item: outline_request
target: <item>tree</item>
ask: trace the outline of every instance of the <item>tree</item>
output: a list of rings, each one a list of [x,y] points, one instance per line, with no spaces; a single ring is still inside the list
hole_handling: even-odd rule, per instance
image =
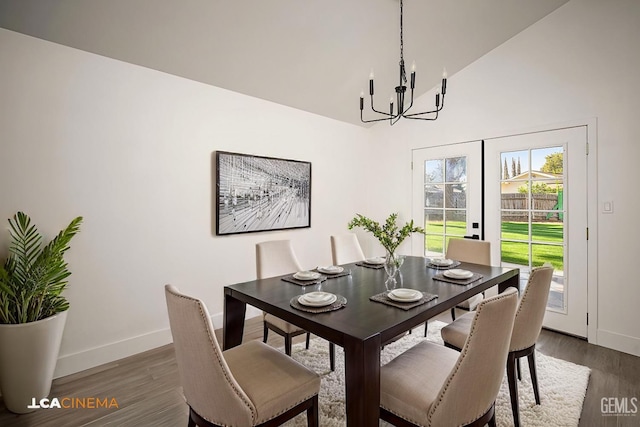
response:
[[[531,192],[534,194],[546,194],[557,193],[558,189],[557,186],[550,186],[545,183],[533,183]],[[528,184],[521,185],[518,189],[518,193],[528,193],[528,188],[529,188]]]
[[[506,157],[504,160],[503,177],[504,180],[508,180],[510,178],[508,170],[507,162],[506,161]]]
[[[520,175],[521,173],[521,168],[520,157],[518,157],[517,166],[517,174]]]
[[[517,175],[517,173],[515,160],[516,159],[512,158],[512,177],[518,176]]]
[[[546,173],[561,174],[563,173],[563,152],[556,152],[558,153],[553,153],[545,156],[545,162],[541,168],[541,171]]]

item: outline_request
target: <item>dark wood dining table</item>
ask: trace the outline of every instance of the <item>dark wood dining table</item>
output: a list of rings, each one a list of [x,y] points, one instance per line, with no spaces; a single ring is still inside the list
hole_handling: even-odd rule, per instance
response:
[[[346,305],[338,310],[324,313],[311,313],[294,308],[290,303],[291,299],[303,293],[303,287],[282,280],[283,276],[234,284],[224,288],[224,313],[223,348],[229,349],[242,343],[246,304],[253,306],[298,326],[316,335],[343,347],[345,354],[346,421],[348,426],[379,426],[380,378],[380,352],[383,345],[403,333],[450,309],[465,300],[494,286],[498,286],[500,292],[511,286],[518,288],[520,270],[463,263],[457,267],[481,274],[482,278],[468,285],[454,284],[432,279],[435,275],[443,271],[428,267],[428,258],[408,256],[402,266],[398,286],[414,289],[438,295],[436,299],[411,309],[406,310],[369,300],[370,297],[385,291],[386,270],[369,268],[352,264],[342,266],[352,274],[336,278],[330,278],[318,285],[306,286],[304,292],[320,290],[344,296],[347,300]]]

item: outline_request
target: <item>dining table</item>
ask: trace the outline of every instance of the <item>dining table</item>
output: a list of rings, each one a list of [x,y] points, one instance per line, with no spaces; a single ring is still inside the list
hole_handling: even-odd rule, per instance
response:
[[[380,356],[382,347],[402,334],[479,293],[497,285],[499,293],[512,286],[519,289],[519,269],[462,263],[455,267],[472,272],[475,280],[467,285],[440,280],[444,270],[433,267],[428,257],[407,256],[396,277],[395,287],[414,289],[436,298],[408,309],[375,301],[371,297],[384,294],[393,283],[387,281],[387,275],[384,268],[359,262],[340,266],[349,274],[334,278],[330,277],[318,284],[304,286],[284,280],[288,276],[281,276],[230,285],[224,287],[223,346],[225,350],[241,344],[247,304],[278,317],[343,348],[345,360],[344,367],[346,420],[347,426],[379,426],[380,385]],[[344,297],[346,303],[338,309],[319,313],[313,313],[294,307],[295,300],[303,293],[319,290]]]

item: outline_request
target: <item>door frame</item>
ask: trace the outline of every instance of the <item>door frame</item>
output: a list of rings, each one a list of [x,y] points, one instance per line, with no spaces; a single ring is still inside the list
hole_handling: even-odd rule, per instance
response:
[[[561,122],[516,129],[509,129],[494,133],[489,136],[475,138],[467,140],[414,148],[412,151],[449,145],[475,142],[539,132],[550,131],[581,126],[586,126],[587,138],[587,214],[588,240],[586,240],[587,248],[587,313],[588,317],[587,334],[588,343],[598,344],[598,250],[598,210],[597,163],[597,117],[571,120]],[[483,205],[483,223],[485,220],[485,212],[486,206]],[[482,174],[484,175],[484,156]],[[486,182],[483,175],[482,180]],[[414,212],[413,205],[411,212]]]

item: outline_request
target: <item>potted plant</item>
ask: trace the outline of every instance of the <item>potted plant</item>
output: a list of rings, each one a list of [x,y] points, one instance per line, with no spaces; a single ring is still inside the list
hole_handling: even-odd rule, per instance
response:
[[[18,211],[9,222],[11,240],[8,257],[0,268],[0,391],[8,410],[17,413],[26,413],[35,410],[28,407],[33,399],[39,400],[49,395],[69,305],[68,301],[62,294],[68,283],[67,279],[71,274],[63,257],[69,246],[70,241],[79,231],[82,217],[77,217],[46,245],[42,245],[42,236],[26,214]]]
[[[390,280],[394,280],[394,276],[402,264],[404,258],[396,254],[396,250],[404,240],[407,237],[412,233],[420,233],[424,234],[424,229],[420,227],[414,226],[414,220],[408,222],[400,229],[396,222],[398,214],[393,212],[386,220],[382,227],[379,222],[370,219],[358,213],[349,223],[347,228],[352,229],[355,227],[361,227],[373,234],[386,251],[385,268]]]

